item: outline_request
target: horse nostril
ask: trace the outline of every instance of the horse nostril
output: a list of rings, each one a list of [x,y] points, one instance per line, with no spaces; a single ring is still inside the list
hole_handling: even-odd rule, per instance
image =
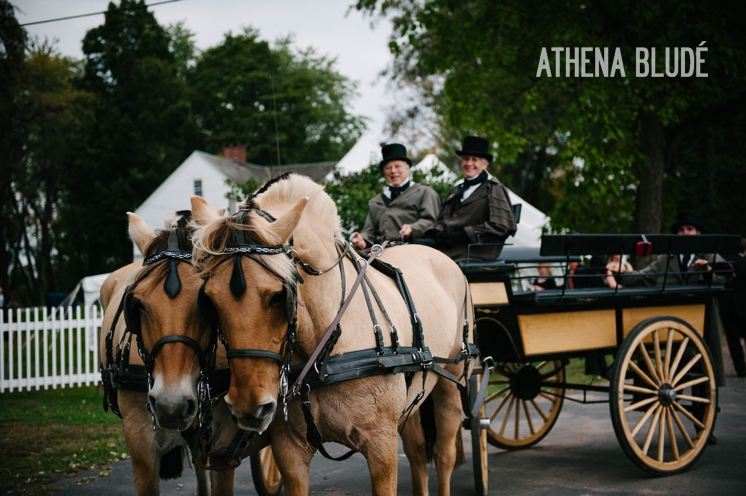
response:
[[[186,402],[185,417],[189,418],[195,416],[197,412],[197,404],[195,400],[190,399]]]
[[[275,402],[270,402],[259,406],[256,410],[254,415],[257,419],[261,420],[270,415],[273,414],[275,406]]]

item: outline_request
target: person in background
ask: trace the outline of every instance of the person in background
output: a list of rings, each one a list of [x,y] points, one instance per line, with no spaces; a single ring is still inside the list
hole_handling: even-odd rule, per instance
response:
[[[361,250],[388,240],[405,242],[422,236],[425,231],[434,221],[440,208],[441,201],[437,193],[428,186],[414,183],[410,176],[411,161],[406,155],[406,148],[400,144],[392,143],[382,147],[383,159],[379,165],[385,177],[387,184],[382,193],[370,200],[368,204],[369,211],[362,231],[353,235],[352,244],[356,249]]]
[[[450,191],[436,220],[425,236],[434,239],[439,249],[454,260],[476,259],[481,260],[496,260],[502,251],[502,245],[509,236],[515,234],[517,227],[507,189],[486,170],[494,158],[489,151],[489,143],[486,139],[475,136],[466,136],[463,142],[462,149],[455,152],[460,156],[464,180]],[[485,242],[487,246],[472,246],[470,250],[468,245]]]
[[[608,275],[608,271],[605,280],[607,285],[612,288],[623,288],[624,286],[618,282],[614,275]],[[612,256],[610,263],[614,263],[618,267],[622,258],[620,254],[617,254]],[[631,264],[625,261],[622,266],[624,272],[631,272],[634,270]]]
[[[3,289],[0,285],[0,309],[3,309],[4,307],[4,298]]]
[[[733,267],[735,276],[725,285],[734,291],[719,298],[720,308],[720,315],[726,336],[727,343],[737,376],[741,378],[746,377],[746,363],[744,359],[744,353],[741,343],[742,339],[746,340],[746,238],[741,238],[740,254],[730,263]]]
[[[723,274],[713,274],[712,265],[716,262],[724,262],[723,258],[716,254],[691,254],[673,255],[661,254],[651,264],[638,271],[627,271],[623,265],[620,269],[619,261],[612,261],[607,264],[607,276],[616,276],[623,275],[622,280],[624,286],[661,286],[666,272],[668,272],[666,285],[671,286],[677,286],[709,282],[712,277],[712,283],[722,285],[727,281],[728,276]],[[684,210],[677,215],[677,220],[671,227],[671,233],[682,235],[701,235],[704,229],[696,212],[689,210]]]
[[[539,277],[535,278],[532,283],[532,286],[535,291],[542,291],[546,289],[557,289],[558,287],[555,280],[552,276],[551,271],[549,264],[545,262],[540,262],[538,266]]]
[[[573,274],[573,288],[577,289],[588,288],[601,288],[606,287],[605,274],[606,276],[606,258],[600,255],[593,255],[590,259],[588,266],[580,265],[576,268]]]

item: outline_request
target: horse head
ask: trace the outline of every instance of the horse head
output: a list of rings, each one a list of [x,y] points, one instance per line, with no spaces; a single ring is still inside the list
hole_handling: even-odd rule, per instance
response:
[[[141,218],[129,212],[129,234],[144,256],[143,267],[136,275],[124,296],[124,314],[128,329],[136,336],[139,351],[148,372],[151,386],[148,395],[148,406],[159,428],[169,431],[183,431],[192,424],[198,412],[198,399],[197,388],[201,370],[212,347],[211,328],[200,321],[195,304],[201,281],[190,261],[192,246],[190,238],[193,229],[189,224],[192,212],[182,211],[168,221],[172,229],[152,231]]]
[[[231,384],[225,399],[242,429],[262,432],[269,426],[277,407],[278,398],[296,338],[298,312],[297,299],[298,285],[301,280],[293,257],[297,255],[291,242],[292,238],[298,239],[301,216],[315,210],[314,199],[308,199],[322,188],[308,179],[293,175],[289,180],[276,180],[244,203],[233,217],[221,218],[207,202],[199,197],[192,197],[194,221],[198,228],[193,237],[195,247],[193,260],[206,281],[200,292],[198,307],[203,315],[217,323],[225,343],[230,364]],[[285,195],[272,205],[266,197],[288,188],[299,190]],[[302,232],[305,237],[315,229],[304,225]],[[334,203],[326,196],[336,220]],[[312,188],[296,188],[300,184]]]

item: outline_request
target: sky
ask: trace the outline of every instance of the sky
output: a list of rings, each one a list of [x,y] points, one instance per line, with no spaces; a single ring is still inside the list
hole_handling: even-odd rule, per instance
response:
[[[385,122],[386,108],[394,105],[394,97],[387,89],[387,80],[379,75],[392,60],[387,46],[391,30],[389,21],[364,16],[356,10],[348,10],[355,0],[183,0],[179,2],[159,5],[150,8],[161,25],[165,26],[183,20],[186,28],[195,34],[194,40],[199,49],[205,49],[219,44],[227,31],[239,33],[244,25],[259,29],[261,38],[270,41],[292,33],[298,48],[313,46],[319,53],[337,58],[336,71],[358,82],[359,97],[352,102],[352,113],[370,118],[369,129],[381,133]],[[105,11],[110,0],[10,0],[16,7],[16,18],[20,24],[62,17]],[[31,36],[58,40],[56,46],[61,54],[82,59],[82,40],[87,31],[103,23],[105,16],[101,15],[34,25],[24,27]],[[161,0],[146,0],[147,4],[156,3]]]

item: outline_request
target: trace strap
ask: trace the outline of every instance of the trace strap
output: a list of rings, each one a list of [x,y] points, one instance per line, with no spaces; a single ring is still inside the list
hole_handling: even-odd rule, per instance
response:
[[[382,254],[387,243],[385,240],[382,245],[374,245],[371,249],[371,255],[364,267],[362,267],[350,289],[350,293],[327,330],[325,334],[297,378],[295,382],[286,395],[285,400],[287,402],[300,393],[305,377],[322,351],[339,324],[343,315],[348,307],[357,289],[360,285],[365,274],[373,261]]]

